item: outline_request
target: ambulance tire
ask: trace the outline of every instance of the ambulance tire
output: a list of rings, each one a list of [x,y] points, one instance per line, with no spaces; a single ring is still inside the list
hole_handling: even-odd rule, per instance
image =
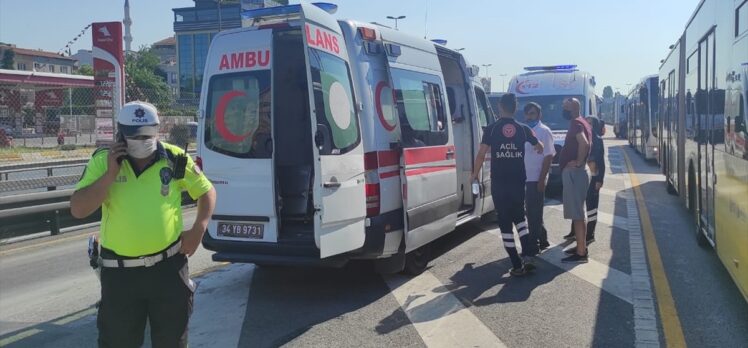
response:
[[[429,243],[421,247],[406,254],[405,264],[405,268],[402,272],[408,275],[415,276],[419,275],[424,272],[427,268],[430,260],[430,256],[431,252]]]

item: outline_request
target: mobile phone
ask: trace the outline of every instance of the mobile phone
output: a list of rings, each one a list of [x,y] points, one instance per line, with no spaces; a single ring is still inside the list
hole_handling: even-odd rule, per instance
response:
[[[127,143],[124,136],[121,132],[117,132],[116,138],[116,142],[119,142],[124,144],[126,148],[127,144]],[[121,155],[123,156],[119,156],[117,159],[118,164],[122,164],[120,163],[125,159],[125,155]]]

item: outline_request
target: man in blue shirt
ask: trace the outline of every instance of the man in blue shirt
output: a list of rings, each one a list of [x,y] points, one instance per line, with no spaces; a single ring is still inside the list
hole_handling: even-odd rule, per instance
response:
[[[521,276],[526,274],[534,268],[530,258],[537,254],[537,242],[531,242],[525,216],[525,189],[526,175],[524,162],[525,148],[525,143],[529,142],[539,154],[543,152],[543,144],[539,142],[529,127],[514,120],[517,104],[516,95],[509,93],[502,96],[499,103],[500,118],[485,129],[479,151],[476,157],[472,179],[477,179],[486,155],[490,150],[491,158],[491,180],[492,196],[497,213],[499,226],[504,246],[511,260],[513,267],[510,273],[515,276]],[[513,223],[516,227],[520,240],[525,261],[519,257],[514,240]]]

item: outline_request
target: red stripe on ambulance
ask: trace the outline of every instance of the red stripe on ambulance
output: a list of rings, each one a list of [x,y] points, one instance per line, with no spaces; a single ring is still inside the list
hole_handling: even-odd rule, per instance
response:
[[[404,149],[405,164],[411,165],[449,160],[448,155],[449,152],[454,153],[454,148],[453,144],[448,146],[441,146],[418,148]]]

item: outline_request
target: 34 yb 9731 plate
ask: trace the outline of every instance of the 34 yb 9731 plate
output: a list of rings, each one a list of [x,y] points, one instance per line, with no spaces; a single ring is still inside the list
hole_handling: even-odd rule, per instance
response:
[[[221,236],[251,239],[262,239],[264,235],[264,225],[260,224],[242,223],[236,223],[218,222],[217,227],[217,234]]]

